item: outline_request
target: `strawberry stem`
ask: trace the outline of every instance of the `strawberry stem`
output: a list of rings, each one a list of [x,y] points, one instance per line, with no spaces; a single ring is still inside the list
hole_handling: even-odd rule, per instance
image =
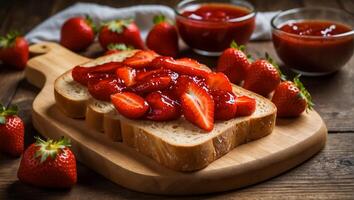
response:
[[[287,78],[282,72],[280,69],[279,65],[275,62],[273,58],[269,56],[269,55],[266,51],[265,55],[265,59],[277,69],[275,70],[277,70],[281,80],[284,81],[288,80],[287,79]]]
[[[18,111],[18,107],[15,105],[13,105],[7,108],[1,104],[0,105],[0,124],[5,124],[6,122],[6,116],[8,116],[17,115]]]
[[[40,157],[40,163],[42,163],[47,160],[48,157],[55,159],[58,153],[64,149],[68,147],[71,147],[71,144],[70,139],[66,138],[63,137],[58,140],[54,141],[55,140],[50,139],[46,141],[36,136],[35,138],[36,140],[35,145],[40,148],[36,151],[35,155],[35,159],[36,158]]]
[[[310,94],[306,88],[305,88],[303,84],[300,80],[301,79],[299,79],[301,75],[299,73],[298,75],[294,77],[293,81],[296,87],[299,88],[300,92],[300,94],[301,98],[305,99],[307,103],[307,107],[306,111],[311,110],[312,110],[312,109],[314,105],[313,100],[312,102],[312,98]]]

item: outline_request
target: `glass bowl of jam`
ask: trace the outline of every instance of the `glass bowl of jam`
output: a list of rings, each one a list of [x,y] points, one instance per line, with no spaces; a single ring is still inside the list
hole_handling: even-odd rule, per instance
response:
[[[272,40],[276,51],[279,57],[287,67],[289,67],[295,72],[310,76],[317,76],[329,74],[338,70],[346,64],[353,54],[354,46],[354,17],[341,10],[330,8],[298,8],[281,12],[273,18],[271,22],[272,30]]]
[[[256,14],[253,6],[249,3],[245,1],[223,0],[218,1],[198,0],[183,0],[175,7],[176,17],[176,24],[180,35],[184,42],[197,53],[202,55],[213,56],[220,55],[223,50],[229,47],[233,39],[240,45],[244,45],[248,42],[255,27],[255,16]]]

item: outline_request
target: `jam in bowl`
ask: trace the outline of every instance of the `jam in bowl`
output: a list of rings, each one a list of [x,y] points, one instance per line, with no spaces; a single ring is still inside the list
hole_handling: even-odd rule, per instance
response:
[[[223,50],[229,47],[231,42],[234,40],[238,44],[243,45],[247,43],[255,27],[255,12],[252,5],[244,1],[223,0],[215,2],[204,0],[184,0],[178,4],[175,10],[176,12],[176,24],[180,35],[186,44],[199,54],[213,56],[220,55]]]
[[[353,17],[342,11],[330,8],[301,8],[299,9],[294,9],[282,12],[273,18],[271,22],[272,28],[272,38],[275,49],[279,57],[286,66],[299,73],[312,76],[325,75],[337,71],[350,59],[353,54],[354,48],[354,44]]]

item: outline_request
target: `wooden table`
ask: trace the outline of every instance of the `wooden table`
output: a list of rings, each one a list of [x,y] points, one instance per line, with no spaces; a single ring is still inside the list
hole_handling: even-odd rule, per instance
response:
[[[322,151],[307,162],[284,174],[262,183],[239,190],[209,195],[185,197],[191,199],[268,199],[354,199],[354,86],[354,56],[343,69],[333,75],[317,78],[303,78],[304,83],[311,93],[316,104],[315,108],[321,115],[325,121],[330,134],[326,146]],[[170,198],[139,193],[128,190],[107,180],[78,162],[78,184],[70,190],[52,190],[35,188],[19,182],[16,175],[20,159],[16,159],[0,154],[0,199],[141,199],[145,198],[154,199]],[[74,1],[52,0],[41,1],[29,0],[25,2],[17,0],[0,2],[0,35],[12,29],[16,29],[26,33],[46,18],[71,5]],[[38,134],[31,124],[31,112],[32,102],[39,90],[25,81],[23,72],[11,70],[6,66],[0,64],[0,102],[6,105],[17,104],[21,110],[20,115],[26,123],[26,132],[25,141],[27,146],[33,142],[33,136]],[[354,6],[354,2],[345,0],[339,1],[324,0],[272,1],[251,0],[257,10],[263,11],[287,9],[295,7],[309,7],[318,5],[343,9],[343,12],[350,12]],[[252,42],[248,45],[249,52],[254,55],[262,55],[266,51],[280,62],[275,53],[270,41]],[[143,3],[138,0],[116,1],[112,0],[98,1],[106,5],[121,7]],[[177,1],[148,0],[144,3],[158,3],[173,6]],[[215,59],[203,58],[188,51],[183,53],[196,57],[209,64],[215,63]],[[90,50],[83,55],[93,55]]]

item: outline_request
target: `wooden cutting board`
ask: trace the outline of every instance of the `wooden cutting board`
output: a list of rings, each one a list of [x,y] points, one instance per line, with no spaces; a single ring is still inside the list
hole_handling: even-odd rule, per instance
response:
[[[30,46],[30,52],[34,54],[42,54],[29,60],[26,75],[28,81],[38,87],[44,87],[34,101],[32,117],[34,126],[44,137],[56,138],[64,136],[72,138],[73,148],[78,160],[110,180],[129,189],[149,193],[173,195],[194,194],[208,193],[229,190],[242,187],[260,182],[280,174],[294,167],[308,159],[322,149],[325,145],[327,134],[326,126],[317,112],[312,111],[294,119],[279,119],[272,134],[261,139],[239,146],[204,169],[191,173],[185,173],[173,171],[161,166],[151,159],[118,142],[112,142],[101,133],[86,128],[84,120],[71,119],[63,115],[55,106],[53,87],[54,80],[61,74],[74,66],[90,60],[66,49],[55,43],[43,43]]]

